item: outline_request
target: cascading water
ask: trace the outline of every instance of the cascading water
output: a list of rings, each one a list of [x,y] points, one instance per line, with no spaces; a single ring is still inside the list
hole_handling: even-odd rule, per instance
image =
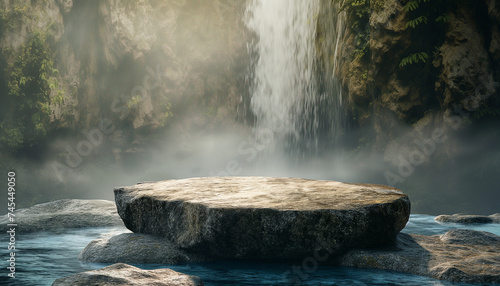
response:
[[[331,1],[315,0],[275,0],[271,1],[261,0],[250,0],[247,6],[245,23],[249,30],[255,33],[257,38],[251,46],[253,69],[250,106],[256,118],[256,130],[268,130],[273,134],[274,144],[269,148],[271,153],[305,154],[317,151],[320,133],[337,133],[340,129],[340,88],[334,84],[335,63],[320,63],[325,52],[329,53],[332,46],[336,47],[334,55],[326,57],[328,62],[332,58],[336,60],[339,40],[342,27],[328,19],[324,25],[335,25],[331,27],[323,27],[317,23],[323,5],[332,5]],[[318,27],[334,36],[323,37],[323,42],[318,42],[317,33]],[[334,15],[335,21],[340,17]]]
[[[303,114],[303,107],[312,102],[316,92],[313,67],[315,56],[314,42],[315,28],[315,17],[318,13],[319,1],[315,0],[300,1],[278,0],[269,1],[263,0],[251,0],[247,7],[247,27],[258,35],[258,40],[254,45],[255,53],[254,78],[251,102],[251,107],[257,119],[257,128],[269,128],[277,141],[299,140],[300,134],[299,117],[308,115]],[[314,121],[314,118],[302,118],[301,120]]]

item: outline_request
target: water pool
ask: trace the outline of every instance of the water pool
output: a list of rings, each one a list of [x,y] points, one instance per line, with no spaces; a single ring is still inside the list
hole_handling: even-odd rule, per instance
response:
[[[52,233],[46,232],[20,235],[16,243],[17,252],[16,257],[16,279],[7,277],[8,271],[5,267],[7,264],[8,252],[5,246],[0,251],[3,263],[0,280],[1,285],[43,286],[50,285],[57,278],[103,267],[109,264],[93,264],[81,263],[77,258],[82,249],[92,240],[104,235],[116,234],[128,231],[123,228],[91,228]],[[292,270],[293,264],[279,263],[261,263],[230,261],[172,265],[134,265],[146,269],[150,269],[167,267],[183,273],[199,276],[207,286],[218,285],[297,285],[287,280],[287,273]],[[317,270],[304,279],[300,285],[412,285],[416,286],[427,285],[443,286],[452,285],[471,285],[437,280],[431,278],[388,271],[326,266],[320,266]],[[500,235],[500,224],[484,224],[472,225],[450,224],[441,224],[434,221],[434,216],[413,214],[403,232],[428,235],[441,234],[449,230],[457,228],[464,228],[491,232]],[[2,234],[1,241],[2,245],[6,245],[8,236]]]

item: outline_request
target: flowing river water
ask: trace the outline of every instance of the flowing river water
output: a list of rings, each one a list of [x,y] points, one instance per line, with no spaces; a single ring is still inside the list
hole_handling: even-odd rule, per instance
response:
[[[90,241],[106,235],[122,233],[128,231],[124,228],[91,228],[89,229],[68,230],[57,233],[35,233],[20,236],[17,241],[17,266],[15,279],[8,278],[5,270],[0,278],[0,285],[46,286],[52,284],[55,279],[85,271],[97,269],[107,266],[107,264],[89,264],[78,261],[78,255]],[[205,285],[209,286],[222,285],[293,285],[286,280],[287,274],[295,264],[289,263],[265,263],[230,261],[172,265],[134,265],[141,268],[148,269],[163,268],[167,267],[180,272],[201,277]],[[309,273],[307,278],[303,280],[301,285],[363,285],[367,286],[382,285],[410,285],[415,286],[432,285],[437,286],[460,285],[471,285],[469,284],[453,283],[415,275],[398,273],[390,271],[367,269],[361,269],[320,265],[315,272]],[[449,230],[457,228],[464,228],[491,232],[500,235],[500,224],[461,225],[457,224],[441,224],[434,221],[434,216],[413,214],[403,232],[429,235],[442,234]],[[7,259],[8,255],[7,249],[1,248],[0,257]],[[6,236],[2,235],[1,240],[2,245],[7,245]]]

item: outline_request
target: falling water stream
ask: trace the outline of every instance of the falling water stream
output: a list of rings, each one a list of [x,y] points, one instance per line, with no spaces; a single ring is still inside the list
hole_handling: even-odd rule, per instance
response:
[[[284,154],[301,155],[305,150],[309,155],[317,151],[320,137],[327,134],[331,137],[339,133],[341,122],[341,90],[335,77],[338,53],[343,31],[343,18],[337,14],[330,16],[327,21],[317,21],[322,9],[333,10],[325,5],[334,5],[331,1],[311,0],[298,1],[278,0],[273,1],[251,0],[247,6],[245,24],[255,35],[255,41],[250,45],[253,65],[251,92],[251,108],[256,118],[256,130],[269,130],[275,140],[268,153],[280,156]],[[326,61],[322,61],[321,56],[332,54]],[[317,32],[324,32],[319,42]]]
[[[298,1],[280,0],[271,1],[259,0],[251,0],[247,7],[246,24],[248,28],[256,34],[257,38],[253,46],[254,73],[251,102],[251,107],[256,117],[256,127],[270,130],[278,143],[272,147],[283,146],[282,142],[295,142],[300,139],[302,130],[299,122],[305,121],[314,123],[311,129],[306,131],[308,136],[314,136],[317,120],[314,108],[314,103],[317,92],[314,72],[316,19],[319,8],[319,0]]]

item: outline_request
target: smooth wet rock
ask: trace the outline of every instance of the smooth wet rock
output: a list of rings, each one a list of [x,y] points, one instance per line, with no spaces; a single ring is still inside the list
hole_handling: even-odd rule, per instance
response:
[[[166,239],[146,234],[127,233],[124,233],[110,237],[98,239],[94,240],[88,244],[78,257],[81,261],[92,263],[115,263],[144,264],[174,264],[190,262],[196,262],[207,261],[208,259],[201,255],[189,253],[180,249]]]
[[[468,283],[500,283],[500,237],[491,233],[471,230],[453,230],[441,235],[430,236],[399,233],[396,242],[393,246],[380,249],[366,250],[353,250],[341,257],[338,261],[341,266],[384,269],[432,277],[437,279]]]
[[[489,216],[477,215],[456,214],[450,215],[440,215],[435,218],[436,221],[443,222],[460,223],[464,224],[475,223],[500,223],[500,212]]]
[[[185,274],[177,272],[168,268],[152,270],[145,270],[121,263],[117,263],[97,270],[89,271],[58,279],[51,286],[86,286],[90,285],[109,286],[134,285],[153,286],[202,286],[203,284],[199,277]]]
[[[500,244],[500,236],[487,232],[481,231],[477,231],[466,229],[454,229],[440,236],[441,241],[451,244],[474,245],[485,245]]]
[[[19,233],[28,233],[40,231],[57,231],[65,229],[77,228],[96,227],[123,226],[123,223],[117,213],[115,202],[103,200],[88,200],[64,199],[36,205],[29,208],[16,210],[15,215],[15,221]],[[7,227],[8,219],[6,214],[0,218],[0,223],[2,230]]]
[[[127,228],[137,233],[145,233],[165,237],[179,247],[191,251],[216,257],[271,260],[298,259],[311,256],[316,250],[327,247],[333,256],[352,248],[380,246],[392,241],[409,219],[410,205],[408,197],[396,189],[378,185],[351,184],[329,181],[320,181],[291,178],[241,177],[209,177],[144,183],[115,189],[115,199],[119,213]]]

